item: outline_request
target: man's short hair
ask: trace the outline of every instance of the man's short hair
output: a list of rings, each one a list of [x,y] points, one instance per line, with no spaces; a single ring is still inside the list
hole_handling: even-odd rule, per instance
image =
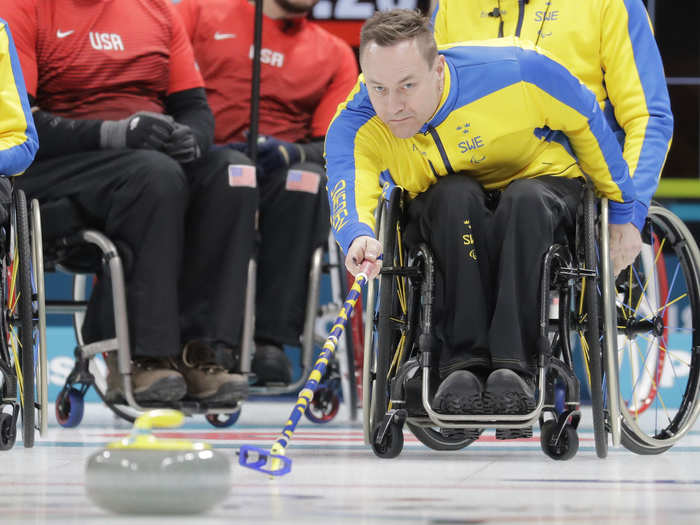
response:
[[[366,46],[373,42],[382,47],[389,47],[406,40],[418,39],[421,52],[431,67],[437,55],[437,47],[430,20],[417,10],[401,9],[395,9],[386,11],[378,11],[362,25],[359,52],[361,58]]]

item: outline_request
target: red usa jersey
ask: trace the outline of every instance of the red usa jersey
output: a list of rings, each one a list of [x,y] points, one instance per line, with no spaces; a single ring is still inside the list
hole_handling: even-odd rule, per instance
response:
[[[28,91],[35,96],[39,108],[59,115],[75,118],[120,119],[140,110],[163,112],[165,95],[175,92],[204,86],[195,64],[192,49],[181,22],[169,0],[1,0],[0,15],[8,21],[13,32]]]
[[[354,53],[346,43],[315,24],[303,18],[292,20],[276,20],[263,16],[259,132],[287,141],[298,141],[323,136],[338,106],[354,86],[358,72]],[[215,117],[215,142],[221,143],[245,141],[244,131],[249,128],[251,89],[254,18],[254,6],[246,0],[183,0],[176,7],[183,19],[194,48],[195,56],[205,82],[209,102]]]

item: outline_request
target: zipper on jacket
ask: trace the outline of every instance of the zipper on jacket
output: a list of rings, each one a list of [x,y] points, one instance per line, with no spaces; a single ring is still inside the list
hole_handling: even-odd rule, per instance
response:
[[[518,0],[519,11],[517,24],[515,34],[516,37],[520,37],[522,27],[524,18],[524,14],[525,4],[527,0]]]
[[[454,171],[451,165],[438,133],[432,126],[428,126],[428,130],[432,137],[439,151],[442,160],[449,175],[450,174],[454,174]]]

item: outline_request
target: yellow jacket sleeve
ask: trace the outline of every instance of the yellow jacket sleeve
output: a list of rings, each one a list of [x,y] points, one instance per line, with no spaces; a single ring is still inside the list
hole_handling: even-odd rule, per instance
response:
[[[21,69],[10,31],[6,23],[0,19],[0,176],[11,176],[21,174],[32,162],[38,148],[38,139],[27,97]]]

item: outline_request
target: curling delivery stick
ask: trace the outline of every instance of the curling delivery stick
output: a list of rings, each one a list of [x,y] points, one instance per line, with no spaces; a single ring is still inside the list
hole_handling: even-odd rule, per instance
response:
[[[346,324],[361,293],[362,285],[368,281],[368,272],[371,262],[365,262],[362,266],[361,271],[356,277],[329,335],[323,344],[322,351],[317,360],[304,387],[299,394],[297,401],[281,433],[272,445],[270,451],[250,445],[242,445],[239,451],[239,464],[246,467],[274,476],[281,476],[291,471],[291,459],[285,456],[285,452],[300,419],[313,399],[314,394],[323,376],[330,359],[344,330]]]

